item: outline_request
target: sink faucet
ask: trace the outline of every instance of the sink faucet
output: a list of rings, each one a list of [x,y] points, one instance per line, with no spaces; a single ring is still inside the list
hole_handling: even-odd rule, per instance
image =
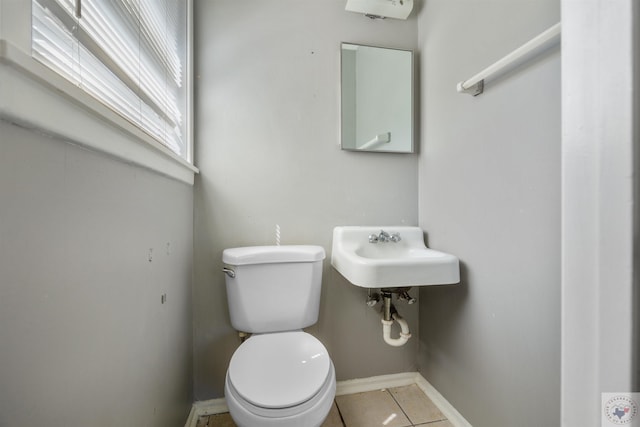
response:
[[[370,234],[368,237],[370,243],[374,243],[383,242],[381,243],[389,242],[393,242],[395,243],[401,240],[401,237],[399,233],[394,233],[390,234],[383,230],[382,229],[378,235],[374,234]]]

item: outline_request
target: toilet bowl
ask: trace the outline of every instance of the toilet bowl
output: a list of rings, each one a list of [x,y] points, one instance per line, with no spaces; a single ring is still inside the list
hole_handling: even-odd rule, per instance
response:
[[[225,395],[230,412],[235,422],[240,426],[271,426],[294,427],[307,426],[311,427],[320,426],[331,408],[335,394],[336,383],[334,367],[323,344],[310,334],[300,331],[285,332],[256,335],[244,342],[232,356],[225,382]]]
[[[234,329],[254,334],[240,345],[231,358],[225,381],[225,397],[230,414],[239,427],[317,427],[321,425],[331,409],[335,395],[336,383],[334,366],[324,345],[316,338],[301,329],[316,323],[318,318],[324,249],[318,246],[258,246],[223,250],[223,258],[230,317]]]

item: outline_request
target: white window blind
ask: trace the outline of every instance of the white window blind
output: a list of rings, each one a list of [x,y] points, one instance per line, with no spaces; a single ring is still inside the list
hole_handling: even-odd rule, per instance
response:
[[[186,60],[187,20],[186,2],[182,0],[32,0],[32,56],[37,59],[81,88],[117,112],[182,157],[187,159],[187,143],[185,135],[186,91],[183,83]]]

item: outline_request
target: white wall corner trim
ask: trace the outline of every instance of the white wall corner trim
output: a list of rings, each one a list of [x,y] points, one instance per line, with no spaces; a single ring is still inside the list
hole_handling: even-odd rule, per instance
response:
[[[101,152],[125,162],[146,168],[186,183],[192,185],[198,169],[175,154],[131,123],[84,92],[82,90],[39,63],[21,50],[6,40],[0,40],[0,118],[10,122],[54,136],[59,137],[68,142]]]
[[[598,427],[602,416],[601,401],[603,392],[633,392],[634,385],[634,322],[633,315],[634,287],[634,202],[634,181],[637,177],[634,162],[635,127],[638,121],[635,100],[634,56],[637,52],[634,27],[638,25],[638,7],[635,0],[563,0],[562,91],[562,383],[561,391],[562,426]]]

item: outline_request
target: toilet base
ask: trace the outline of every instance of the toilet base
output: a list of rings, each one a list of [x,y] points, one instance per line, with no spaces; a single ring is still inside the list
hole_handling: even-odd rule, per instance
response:
[[[294,408],[273,409],[257,408],[239,396],[229,381],[228,373],[225,383],[225,397],[231,416],[238,427],[319,427],[327,417],[334,400],[336,388],[335,370],[331,363],[328,379],[320,390],[311,400],[300,405],[299,411]]]

